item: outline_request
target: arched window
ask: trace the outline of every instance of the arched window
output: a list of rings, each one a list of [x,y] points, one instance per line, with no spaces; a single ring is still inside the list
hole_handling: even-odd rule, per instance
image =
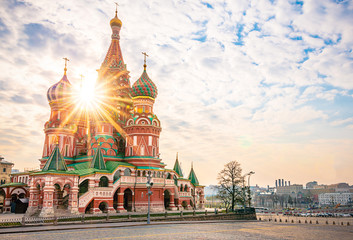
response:
[[[104,176],[100,178],[99,187],[108,187],[109,181],[107,177]]]
[[[140,177],[141,175],[141,173],[139,169],[137,172],[137,176]]]
[[[125,151],[125,144],[123,139],[120,139],[118,146],[118,153],[124,153]]]
[[[175,186],[178,186],[178,181],[176,175],[174,175],[174,178],[173,176]]]
[[[79,185],[79,195],[81,195],[87,192],[89,188],[89,182],[87,178],[86,180],[85,180],[80,184]]]
[[[131,176],[131,170],[128,168],[127,167],[124,171],[124,176]]]
[[[118,181],[116,180],[120,179],[121,176],[120,171],[121,170],[117,170],[114,175],[113,180],[113,182]]]
[[[183,185],[181,183],[180,187],[180,191],[183,191]]]
[[[172,174],[168,173],[167,172],[166,179],[171,179],[171,175]]]
[[[143,177],[146,177],[146,171],[143,171],[142,174]]]
[[[188,188],[187,184],[186,186],[185,184],[184,191],[187,192]]]
[[[157,178],[160,178],[160,172],[158,170],[157,174]]]

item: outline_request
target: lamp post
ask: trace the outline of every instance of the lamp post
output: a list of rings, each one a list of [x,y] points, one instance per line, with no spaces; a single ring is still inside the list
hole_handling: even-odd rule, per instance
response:
[[[246,202],[245,197],[246,199],[245,194],[245,179],[246,175],[245,174],[242,178],[243,184],[242,190],[243,200],[243,204],[244,212],[246,207]]]
[[[243,202],[244,212],[246,207],[246,202],[245,187],[245,177],[248,176],[248,186],[249,190],[248,188],[249,200],[249,206],[250,208],[250,203],[251,199],[250,194],[250,176],[256,172],[251,171],[250,172],[246,174],[243,177],[242,175],[243,187],[242,191],[243,195]]]
[[[252,174],[256,174],[254,173],[256,172],[252,171],[248,173],[248,188],[249,202],[249,209],[251,206],[251,198],[250,183],[250,177]]]
[[[148,192],[147,190],[148,202],[148,209],[147,220],[147,224],[150,224],[150,196],[154,193],[151,190],[152,185],[153,187],[153,182],[151,182],[152,177],[151,176],[151,171],[148,171],[147,178],[147,182],[146,184],[147,188]]]

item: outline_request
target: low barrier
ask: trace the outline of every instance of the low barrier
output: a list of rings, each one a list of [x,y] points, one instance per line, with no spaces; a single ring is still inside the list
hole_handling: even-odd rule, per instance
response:
[[[258,221],[262,221],[275,222],[282,223],[282,222],[286,223],[299,224],[311,224],[320,225],[318,224],[330,225],[351,226],[353,221],[353,219],[351,218],[333,218],[335,217],[327,218],[314,218],[308,219],[305,217],[282,216],[274,215],[276,216],[269,216],[259,215],[257,218]]]
[[[57,216],[49,217],[29,217],[23,216],[22,218],[0,219],[0,227],[30,226],[51,225],[63,224],[82,223],[91,223],[114,222],[139,222],[146,221],[148,214],[134,213],[121,214],[117,213],[107,213],[105,214],[100,214],[88,215],[83,214],[79,215]],[[223,212],[191,211],[169,212],[151,213],[151,221],[192,221],[215,220],[256,220],[256,215],[255,211],[251,209],[244,210],[238,210],[234,212]]]

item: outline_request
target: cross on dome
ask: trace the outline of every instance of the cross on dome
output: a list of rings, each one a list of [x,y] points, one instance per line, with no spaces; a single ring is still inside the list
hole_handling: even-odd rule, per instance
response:
[[[117,15],[117,11],[119,4],[116,2],[115,1],[116,7],[116,17]]]
[[[142,53],[144,56],[144,69],[145,71],[147,66],[146,63],[146,57],[148,57],[147,53],[146,52],[142,52]]]
[[[66,58],[62,58],[66,61],[65,62],[64,75],[66,75],[67,67],[67,63],[69,60],[69,59],[65,57]]]

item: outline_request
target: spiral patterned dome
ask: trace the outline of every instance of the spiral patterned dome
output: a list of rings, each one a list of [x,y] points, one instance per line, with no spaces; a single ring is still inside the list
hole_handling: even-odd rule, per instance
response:
[[[143,96],[150,97],[154,99],[157,97],[158,91],[156,86],[147,74],[146,70],[144,70],[142,74],[138,80],[132,85],[131,92],[131,96],[134,97]]]
[[[50,104],[51,103],[61,101],[65,101],[65,99],[68,99],[71,95],[71,90],[72,86],[67,77],[65,73],[61,80],[50,87],[47,92],[47,98]]]

